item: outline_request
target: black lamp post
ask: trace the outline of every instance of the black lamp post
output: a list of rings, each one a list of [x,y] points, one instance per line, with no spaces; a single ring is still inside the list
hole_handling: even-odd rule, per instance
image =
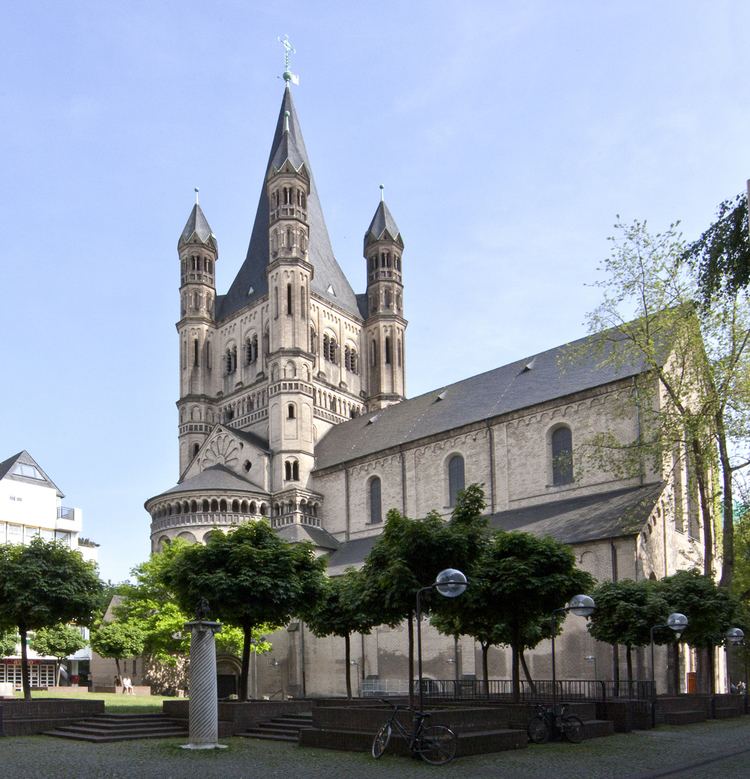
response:
[[[555,709],[557,700],[556,691],[556,668],[555,637],[558,615],[565,614],[568,612],[584,617],[589,617],[594,611],[596,607],[593,598],[584,594],[580,594],[573,597],[565,607],[554,610],[550,616],[551,639],[552,681],[552,700],[553,710]]]
[[[668,616],[666,624],[656,625],[650,628],[651,677],[652,691],[652,726],[656,725],[656,693],[655,670],[654,630],[662,628],[670,628],[674,634],[677,641],[688,625],[688,618],[683,614],[675,612]],[[679,688],[676,692],[679,694]]]
[[[443,597],[452,598],[460,596],[469,584],[466,577],[460,570],[449,568],[441,571],[433,584],[419,589],[416,593],[417,650],[418,658],[419,711],[423,710],[422,652],[421,633],[421,593],[436,589]]]
[[[730,692],[731,690],[731,675],[729,672],[729,663],[730,659],[729,652],[729,647],[741,645],[744,641],[744,632],[741,628],[733,627],[726,631],[725,635],[727,654],[727,667],[730,685]]]

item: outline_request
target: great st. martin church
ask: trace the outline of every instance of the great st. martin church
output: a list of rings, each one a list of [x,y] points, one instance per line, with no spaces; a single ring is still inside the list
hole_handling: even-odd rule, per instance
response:
[[[660,577],[702,562],[702,544],[697,501],[692,498],[685,455],[677,449],[659,471],[645,465],[637,477],[616,478],[609,472],[577,468],[577,443],[607,431],[631,441],[638,435],[638,407],[623,415],[639,365],[603,366],[594,358],[565,362],[565,354],[581,345],[563,345],[411,399],[405,399],[406,326],[402,271],[409,258],[400,230],[382,198],[364,235],[363,259],[364,293],[355,294],[334,257],[290,89],[288,73],[246,258],[226,294],[218,295],[214,283],[219,244],[197,200],[178,241],[180,280],[178,440],[180,471],[178,484],[147,501],[154,552],[176,537],[202,543],[211,532],[263,519],[288,540],[310,540],[328,560],[331,576],[362,562],[381,530],[386,511],[392,506],[413,517],[435,509],[448,516],[458,490],[472,482],[484,484],[492,526],[548,534],[573,546],[578,562],[598,579]],[[297,623],[273,637],[272,658],[259,664],[255,694],[329,694],[343,692],[343,651],[337,639],[317,640]],[[380,628],[354,642],[359,677],[397,684],[407,676],[405,634],[401,629]],[[455,642],[428,632],[424,673],[436,679],[477,673],[479,650],[468,637]],[[595,656],[601,669],[611,669],[612,649],[596,643],[571,617],[561,644],[561,674],[590,679]],[[544,641],[530,657],[532,674],[549,677],[549,648]],[[511,669],[503,651],[492,654],[491,676],[508,678]],[[223,673],[234,673],[231,659],[224,660]],[[692,659],[685,655],[683,673],[691,669]]]

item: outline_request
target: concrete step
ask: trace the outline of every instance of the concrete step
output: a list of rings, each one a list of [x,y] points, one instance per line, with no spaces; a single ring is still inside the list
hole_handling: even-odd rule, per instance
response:
[[[240,737],[267,740],[288,742],[297,744],[299,739],[297,735],[268,732],[261,730],[250,729],[242,733],[238,734]]]
[[[707,716],[705,710],[686,710],[684,711],[670,711],[664,712],[664,723],[670,725],[683,725],[707,721]]]
[[[181,736],[188,737],[188,731],[168,731],[164,732],[156,730],[139,732],[124,734],[83,734],[70,732],[67,730],[48,731],[44,735],[60,738],[83,741],[94,743],[105,743],[132,740],[154,739],[161,738],[169,738]]]
[[[45,734],[56,737],[98,742],[174,737],[188,734],[186,723],[168,718],[158,714],[150,715],[105,715],[87,718],[46,732]]]

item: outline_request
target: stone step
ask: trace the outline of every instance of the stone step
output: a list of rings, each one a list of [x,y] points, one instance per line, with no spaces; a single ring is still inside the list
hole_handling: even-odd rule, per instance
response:
[[[56,737],[98,742],[173,737],[188,734],[186,723],[159,715],[104,715],[88,718],[46,732],[47,735]]]
[[[714,711],[714,718],[720,719],[727,718],[739,717],[743,716],[744,712],[735,707],[716,707]]]
[[[258,729],[250,729],[242,733],[238,734],[240,737],[267,740],[288,742],[298,744],[298,735],[285,734],[269,732]]]
[[[704,710],[686,710],[684,711],[670,711],[664,712],[664,723],[670,725],[682,725],[703,722],[708,718]]]

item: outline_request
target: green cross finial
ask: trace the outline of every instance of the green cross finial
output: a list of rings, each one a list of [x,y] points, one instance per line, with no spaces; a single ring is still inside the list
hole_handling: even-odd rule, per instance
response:
[[[281,43],[284,49],[284,55],[285,69],[282,77],[287,84],[290,82],[295,85],[299,85],[299,77],[290,71],[290,59],[291,55],[297,53],[287,35],[277,38],[279,43]]]

